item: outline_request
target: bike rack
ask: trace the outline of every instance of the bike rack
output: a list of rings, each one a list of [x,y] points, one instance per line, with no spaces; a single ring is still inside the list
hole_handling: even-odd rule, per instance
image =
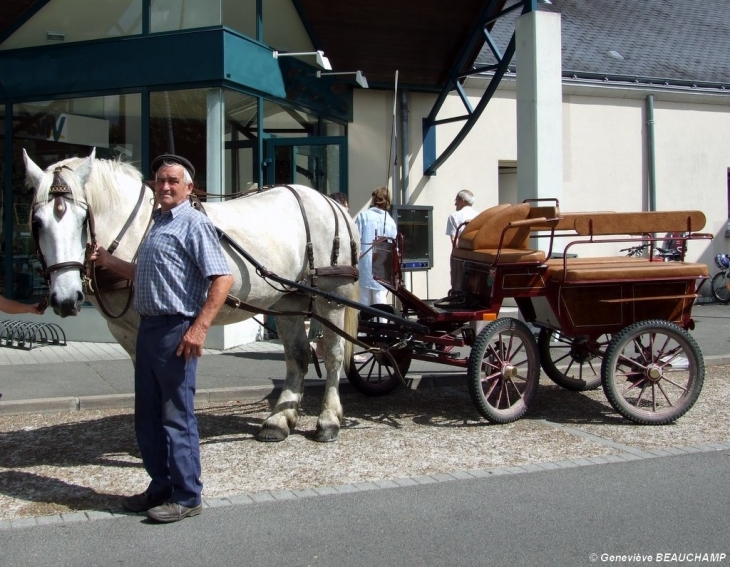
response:
[[[52,323],[40,323],[27,321],[7,320],[0,320],[0,347],[30,350],[39,345],[48,345],[67,346],[67,342],[65,334],[60,326]]]

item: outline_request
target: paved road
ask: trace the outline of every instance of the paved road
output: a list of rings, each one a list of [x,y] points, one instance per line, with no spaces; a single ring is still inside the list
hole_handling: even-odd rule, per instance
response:
[[[202,516],[168,526],[150,525],[134,515],[118,519],[0,531],[0,545],[3,565],[63,566],[133,565],[228,566],[232,565],[345,566],[403,565],[408,566],[552,566],[629,565],[639,563],[636,555],[675,559],[690,554],[694,560],[680,564],[726,564],[730,563],[729,470],[730,449],[688,455],[643,459],[627,462],[500,475],[364,491],[206,509]],[[709,561],[696,561],[706,554]],[[624,555],[626,560],[609,560]]]

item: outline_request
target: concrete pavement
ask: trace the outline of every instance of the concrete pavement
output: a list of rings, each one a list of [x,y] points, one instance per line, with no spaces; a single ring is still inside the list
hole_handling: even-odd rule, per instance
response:
[[[38,346],[30,351],[5,347],[0,348],[0,415],[53,411],[133,407],[133,366],[128,356],[118,344],[73,342],[65,346]],[[277,341],[259,341],[224,351],[205,350],[199,364],[197,397],[200,402],[220,402],[254,397],[260,399],[269,395],[282,385],[285,372],[283,346]],[[708,303],[695,305],[692,312],[697,326],[691,333],[700,346],[707,365],[730,364],[730,306]],[[414,362],[408,377],[453,377],[459,369],[440,364]],[[306,386],[318,386],[322,383],[311,364]]]

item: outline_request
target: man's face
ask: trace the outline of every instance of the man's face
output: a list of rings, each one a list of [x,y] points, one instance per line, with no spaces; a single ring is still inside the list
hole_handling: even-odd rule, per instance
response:
[[[465,203],[461,198],[457,196],[454,203],[457,211],[462,209],[464,207]]]
[[[192,190],[192,184],[186,184],[184,181],[184,168],[180,165],[174,165],[170,166],[163,166],[156,172],[155,187],[155,194],[158,202],[165,213],[180,204],[187,199]]]

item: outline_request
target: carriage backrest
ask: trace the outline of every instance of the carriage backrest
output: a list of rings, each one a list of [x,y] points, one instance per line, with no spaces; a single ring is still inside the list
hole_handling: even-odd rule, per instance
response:
[[[479,215],[468,224],[463,234],[458,240],[458,247],[470,250],[495,249],[499,247],[503,232],[510,222],[527,220],[531,208],[528,202],[514,205],[499,205],[486,210]],[[530,235],[530,226],[522,226],[506,231],[501,247],[518,249],[527,248]],[[476,231],[472,228],[476,224]]]
[[[574,222],[575,231],[580,235],[606,235],[660,233],[671,232],[695,232],[704,228],[706,221],[705,215],[700,211],[691,211],[648,212],[625,212],[596,213],[577,215]]]

